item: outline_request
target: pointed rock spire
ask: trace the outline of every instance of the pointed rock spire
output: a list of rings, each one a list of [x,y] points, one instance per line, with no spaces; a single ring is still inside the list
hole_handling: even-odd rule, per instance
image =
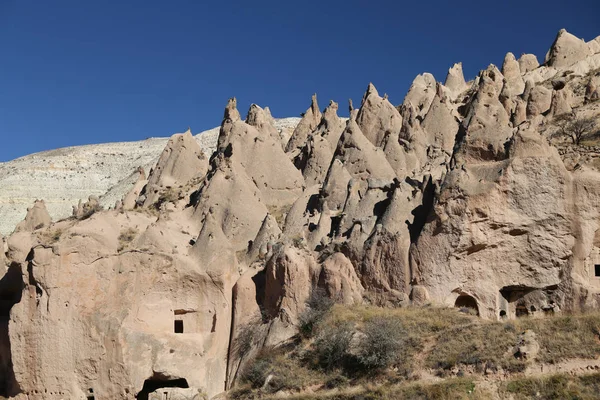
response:
[[[558,33],[555,40],[547,54],[545,60],[546,65],[559,69],[570,66],[592,54],[589,46],[584,40],[580,39],[566,31],[565,29],[561,29]]]
[[[402,126],[402,118],[397,110],[387,99],[380,97],[374,85],[369,83],[356,118],[356,122],[364,135],[374,146],[381,147],[385,137],[392,132],[399,132]]]
[[[504,86],[502,90],[503,97],[510,98],[522,94],[525,88],[525,83],[521,75],[521,72],[519,64],[513,54],[509,52],[506,55],[502,67],[502,73],[505,79]]]
[[[285,151],[289,153],[296,151],[304,146],[309,136],[318,126],[322,117],[317,101],[317,95],[313,93],[311,100],[311,105],[304,114],[286,146]]]
[[[448,71],[444,85],[446,87],[456,96],[466,89],[467,87],[464,77],[462,66],[462,63],[459,62],[454,64]]]
[[[208,159],[204,154],[198,143],[188,130],[186,133],[173,135],[169,140],[156,165],[148,179],[148,184],[146,188],[146,199],[143,205],[148,206],[155,203],[159,198],[161,189],[173,188],[185,184],[194,177],[201,177],[205,175],[208,169]]]
[[[271,136],[274,140],[278,142],[280,141],[280,137],[279,133],[272,123],[273,119],[269,112],[264,112],[269,108],[263,109],[259,106],[255,104],[251,104],[250,108],[247,115],[245,122],[249,125],[253,126],[262,134]]]
[[[238,110],[237,109],[237,101],[235,97],[229,99],[224,112],[224,119],[222,120],[226,121],[229,120],[230,122],[234,122],[240,120],[241,118]]]
[[[433,75],[429,73],[425,73],[419,75],[415,78],[404,99],[403,105],[411,104],[417,113],[418,116],[422,117],[427,113],[435,95],[436,85],[436,81]]]

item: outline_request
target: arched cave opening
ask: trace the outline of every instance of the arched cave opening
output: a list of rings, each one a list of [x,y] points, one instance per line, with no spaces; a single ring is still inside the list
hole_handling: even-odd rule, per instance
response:
[[[462,295],[459,295],[455,302],[455,307],[462,309],[464,308],[469,309],[474,311],[476,315],[479,315],[479,311],[477,302],[475,298],[469,295],[465,294],[460,294]]]
[[[163,379],[159,377],[153,377],[145,380],[142,390],[137,394],[136,399],[141,400],[148,400],[149,394],[159,389],[164,388],[171,388],[175,387],[182,388],[189,388],[187,380],[183,378],[175,379]]]

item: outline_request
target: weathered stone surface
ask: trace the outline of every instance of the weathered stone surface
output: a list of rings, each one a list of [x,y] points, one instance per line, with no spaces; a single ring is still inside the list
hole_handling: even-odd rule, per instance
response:
[[[502,73],[504,77],[505,81],[504,86],[502,90],[502,94],[506,97],[511,97],[522,94],[525,88],[525,83],[521,75],[521,70],[519,64],[512,53],[507,53],[504,59],[502,67]]]
[[[391,134],[400,132],[402,125],[402,118],[394,106],[385,98],[381,98],[373,84],[370,83],[363,97],[361,105],[356,118],[356,122],[364,135],[374,146],[381,147],[386,136]]]
[[[46,208],[45,202],[42,200],[36,200],[33,205],[33,206],[27,209],[27,214],[24,220],[18,224],[15,229],[15,232],[24,231],[32,231],[46,227],[48,227],[51,223],[51,218]]]
[[[159,200],[162,191],[170,191],[188,182],[193,178],[201,178],[206,174],[208,167],[208,160],[197,143],[192,136],[190,131],[184,132],[186,133],[173,135],[170,139],[160,157],[156,165],[151,172],[146,186],[145,193],[146,198],[144,203],[145,207],[155,203]]]
[[[422,117],[428,112],[436,92],[436,82],[434,76],[429,73],[425,73],[417,76],[414,80],[410,88],[403,101],[403,105],[411,104],[416,111],[416,114]]]
[[[303,147],[310,133],[315,130],[320,122],[322,116],[317,101],[316,93],[312,98],[311,106],[306,110],[296,128],[285,148],[286,152],[292,152]]]
[[[36,199],[44,199],[49,213],[54,221],[72,216],[72,206],[92,195],[99,197],[100,204],[105,208],[111,207],[129,193],[138,180],[139,174],[136,169],[141,165],[145,171],[150,171],[156,164],[169,139],[165,138],[152,138],[141,141],[101,144],[70,147],[33,154],[0,164],[0,234],[6,235],[12,232],[17,224],[25,217],[27,210]],[[194,137],[207,157],[211,156],[215,150],[220,127],[198,133]],[[288,118],[276,119],[274,125],[279,132],[283,141],[290,136],[301,118]]]
[[[360,304],[362,301],[362,295],[364,290],[351,262],[341,253],[334,253],[323,262],[321,273],[319,279],[319,286],[325,289],[326,292],[331,298],[344,304]]]
[[[441,148],[451,155],[454,145],[456,135],[458,131],[459,123],[452,113],[452,109],[440,83],[438,89],[431,105],[429,111],[425,117],[421,126],[427,134],[426,143],[433,144]]]
[[[205,173],[191,173],[197,148],[188,135],[170,142],[150,180],[160,188],[161,200],[143,207],[149,197],[139,189],[146,183],[142,169],[128,175],[128,194],[115,210],[103,210],[101,200],[94,197],[75,208],[75,217],[52,223],[46,213],[31,209],[22,228],[0,240],[0,395],[20,399],[71,398],[132,399],[145,397],[198,398],[201,392],[218,399],[239,380],[240,373],[256,353],[290,343],[296,334],[308,301],[322,292],[345,304],[375,303],[393,306],[434,304],[474,309],[481,318],[499,319],[600,307],[600,284],[594,267],[600,263],[600,175],[596,147],[574,146],[556,137],[555,115],[572,110],[576,115],[598,119],[599,108],[584,90],[598,61],[590,55],[567,67],[537,65],[523,56],[519,63],[508,54],[502,73],[492,64],[465,90],[455,65],[444,87],[427,74],[417,77],[403,105],[395,109],[369,85],[360,109],[351,109],[348,122],[337,116],[337,104],[332,101],[320,117],[315,101],[305,116],[303,128],[295,132],[297,143],[286,153],[281,145],[288,136],[275,126],[269,110],[252,104],[244,122],[233,98],[227,104],[215,149]],[[525,361],[536,355],[535,339],[525,332],[512,352]],[[174,184],[178,193],[163,196]]]
[[[537,115],[546,113],[550,109],[552,102],[552,92],[551,90],[539,85],[533,87],[528,95],[527,114],[530,118]]]
[[[580,39],[569,33],[565,29],[561,29],[545,58],[545,63],[549,66],[557,68],[563,68],[568,67],[582,60],[592,54],[589,47],[584,40]]]
[[[521,74],[523,75],[527,73],[528,72],[532,71],[539,67],[539,63],[536,56],[533,54],[522,54],[518,61],[520,69]]]
[[[467,89],[467,85],[464,78],[462,66],[462,63],[456,63],[449,69],[444,84],[445,87],[449,89],[452,94],[454,98],[460,94]]]

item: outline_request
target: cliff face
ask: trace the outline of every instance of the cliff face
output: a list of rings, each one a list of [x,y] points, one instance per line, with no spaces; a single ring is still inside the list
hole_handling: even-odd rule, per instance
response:
[[[28,208],[37,199],[44,199],[49,213],[54,220],[70,217],[72,211],[72,206],[92,195],[98,197],[102,206],[106,208],[113,207],[116,201],[121,200],[138,179],[137,169],[141,167],[147,172],[156,164],[161,153],[169,140],[165,138],[151,138],[141,141],[77,146],[42,152],[25,156],[8,162],[0,163],[0,231],[0,235],[9,235],[24,217]],[[219,128],[215,128],[193,135],[206,155],[210,156],[215,149]],[[282,138],[288,138],[301,118],[284,118],[274,120],[274,126],[281,134]]]
[[[2,241],[0,293],[0,394],[26,398],[144,398],[156,388],[169,386],[192,387],[213,396],[231,387],[248,359],[236,350],[243,341],[246,354],[285,343],[294,335],[307,302],[316,289],[345,304],[376,301],[396,306],[427,303],[474,308],[482,318],[494,319],[599,306],[600,266],[600,177],[598,156],[555,137],[561,115],[575,114],[575,118],[600,119],[597,83],[600,76],[600,48],[597,40],[586,43],[561,30],[542,67],[533,55],[507,56],[501,69],[491,65],[472,82],[465,82],[460,63],[451,67],[444,85],[428,74],[418,75],[403,103],[396,107],[369,84],[359,109],[351,109],[347,122],[337,116],[338,105],[333,102],[321,113],[315,96],[290,138],[277,129],[268,109],[253,105],[243,121],[233,98],[228,102],[212,156],[187,133],[173,136],[147,176],[140,169],[120,191],[114,210],[102,211],[95,197],[77,206],[73,217],[50,224],[45,202],[37,202],[15,232]],[[250,322],[254,328],[250,340],[245,340]]]

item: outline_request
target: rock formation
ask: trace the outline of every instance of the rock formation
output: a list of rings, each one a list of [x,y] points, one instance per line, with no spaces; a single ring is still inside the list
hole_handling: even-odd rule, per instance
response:
[[[348,121],[337,116],[338,104],[332,101],[321,113],[315,96],[293,134],[281,132],[267,108],[252,104],[244,121],[233,98],[227,103],[213,152],[205,152],[189,132],[173,136],[149,171],[145,162],[127,166],[127,183],[118,192],[116,209],[106,209],[94,192],[74,209],[72,217],[52,222],[43,201],[36,202],[12,234],[0,239],[0,395],[30,400],[73,398],[118,399],[153,398],[165,393],[176,399],[214,397],[235,385],[248,360],[263,349],[293,342],[309,300],[320,292],[343,304],[357,304],[380,301],[391,306],[430,304],[471,309],[485,319],[510,319],[541,311],[550,313],[600,307],[600,176],[598,151],[557,138],[556,116],[573,113],[598,119],[596,42],[586,43],[561,30],[542,67],[533,55],[506,55],[501,71],[491,64],[467,85],[459,62],[450,69],[444,85],[429,74],[417,75],[402,104],[396,108],[369,83],[359,109],[351,109]],[[514,350],[524,358],[539,350],[534,336],[525,332]]]

